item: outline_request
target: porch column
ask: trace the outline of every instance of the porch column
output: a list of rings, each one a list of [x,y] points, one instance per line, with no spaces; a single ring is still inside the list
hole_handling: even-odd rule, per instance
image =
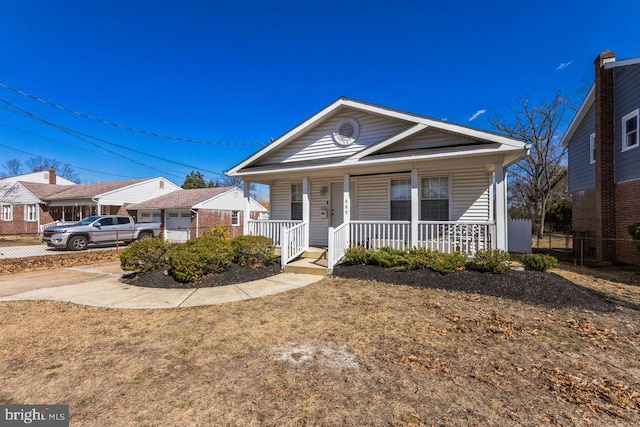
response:
[[[419,183],[418,170],[414,168],[411,172],[411,223],[410,227],[411,237],[411,247],[418,247],[418,231],[419,209],[419,202],[420,198],[419,191]]]
[[[346,173],[344,174],[343,193],[343,223],[350,223],[350,213],[351,209],[350,196],[350,174]]]
[[[507,225],[506,180],[505,172],[503,167],[503,163],[495,163],[495,170],[494,174],[495,178],[495,185],[496,189],[495,194],[496,199],[495,203],[496,221],[496,248],[507,251]]]
[[[250,229],[249,231],[250,208],[251,206],[250,201],[250,183],[248,180],[244,180],[244,204],[243,227],[243,234],[248,236]]]
[[[307,224],[305,228],[305,240],[307,247],[309,244],[309,240],[310,218],[310,210],[309,187],[309,177],[304,175],[302,182],[302,202],[303,216],[302,218],[303,222]]]

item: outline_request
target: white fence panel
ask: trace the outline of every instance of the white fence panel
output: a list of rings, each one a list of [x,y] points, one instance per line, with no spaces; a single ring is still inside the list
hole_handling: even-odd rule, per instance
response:
[[[530,219],[508,219],[508,252],[525,253],[530,253],[532,250],[532,224]]]

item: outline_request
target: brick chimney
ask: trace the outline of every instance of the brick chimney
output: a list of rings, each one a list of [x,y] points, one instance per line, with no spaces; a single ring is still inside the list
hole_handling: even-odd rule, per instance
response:
[[[596,188],[595,192],[596,206],[596,254],[598,259],[608,261],[616,261],[616,246],[615,242],[616,234],[616,205],[614,167],[614,120],[613,97],[613,69],[605,69],[604,64],[615,61],[615,53],[605,50],[594,59],[595,70],[595,86],[594,90],[595,118],[595,148]]]
[[[56,173],[55,168],[51,167],[49,171],[49,184],[56,184]]]

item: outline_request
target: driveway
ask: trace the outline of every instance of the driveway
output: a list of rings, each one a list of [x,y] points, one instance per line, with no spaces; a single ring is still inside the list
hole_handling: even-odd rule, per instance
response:
[[[114,308],[134,308],[138,309],[186,307],[218,304],[251,299],[296,289],[321,280],[322,276],[302,274],[283,273],[264,279],[232,285],[209,288],[189,289],[168,289],[136,287],[123,283],[119,280],[124,273],[121,269],[118,261],[88,265],[53,269],[7,275],[0,275],[0,301],[33,300],[47,300],[64,301],[84,305]]]

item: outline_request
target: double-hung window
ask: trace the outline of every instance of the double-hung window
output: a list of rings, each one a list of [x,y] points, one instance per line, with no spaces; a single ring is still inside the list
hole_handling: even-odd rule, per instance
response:
[[[240,225],[239,217],[240,219],[239,211],[232,211],[231,218],[231,220],[232,226],[236,226]]]
[[[291,220],[303,220],[302,195],[302,183],[298,184],[291,184]]]
[[[426,221],[449,221],[449,177],[428,177],[422,178],[421,195],[421,220]]]
[[[636,110],[626,115],[622,119],[622,135],[623,139],[622,144],[622,152],[639,146],[640,145],[638,125],[639,127],[639,112],[640,110],[636,109]]]
[[[411,179],[392,179],[390,183],[390,220],[395,221],[407,221],[411,220]]]
[[[38,206],[35,204],[28,204],[27,207],[26,216],[26,220],[29,222],[33,222],[37,221],[38,217]]]
[[[10,205],[2,205],[2,220],[5,221],[12,221],[12,207],[14,206]]]
[[[590,159],[590,164],[594,164],[595,162],[595,133],[592,133],[590,136],[590,143],[589,147]]]

